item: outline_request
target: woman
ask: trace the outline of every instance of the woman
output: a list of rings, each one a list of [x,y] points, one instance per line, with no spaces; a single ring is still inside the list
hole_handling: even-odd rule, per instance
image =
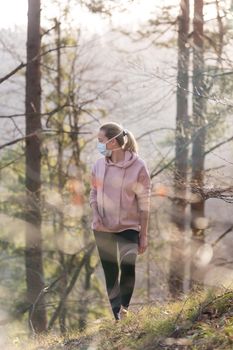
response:
[[[130,301],[133,293],[135,282],[135,266],[137,254],[141,254],[147,249],[147,235],[150,203],[151,185],[149,172],[144,161],[137,155],[137,143],[132,133],[123,129],[118,123],[110,122],[102,125],[99,130],[97,147],[100,153],[104,156],[97,160],[92,168],[92,178],[90,196],[90,202],[93,212],[93,219],[91,227],[93,231],[99,255],[104,272],[108,296],[115,319],[119,320],[127,315]],[[118,254],[120,258],[120,267],[118,263]],[[119,272],[121,272],[120,281],[118,280]]]

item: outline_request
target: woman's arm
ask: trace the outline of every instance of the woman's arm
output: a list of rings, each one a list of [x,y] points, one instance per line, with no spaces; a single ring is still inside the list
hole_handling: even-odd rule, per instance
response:
[[[91,175],[91,188],[89,198],[89,202],[92,209],[93,221],[94,228],[96,228],[97,229],[102,223],[101,217],[100,217],[97,204],[97,183],[95,173],[95,163],[92,168]]]
[[[148,230],[149,216],[149,212],[147,211],[140,211],[140,224],[141,228],[140,232],[140,236],[145,236],[146,238]]]
[[[141,227],[140,232],[139,253],[143,253],[146,249],[147,245],[147,235],[149,219],[150,206],[151,186],[151,181],[149,172],[147,168],[143,167],[139,172],[137,188],[137,196],[140,214],[140,225]]]
[[[90,205],[93,209],[94,211],[97,207],[97,189],[95,173],[95,163],[92,167],[91,174],[91,179],[90,184],[91,186],[89,198],[89,203]]]

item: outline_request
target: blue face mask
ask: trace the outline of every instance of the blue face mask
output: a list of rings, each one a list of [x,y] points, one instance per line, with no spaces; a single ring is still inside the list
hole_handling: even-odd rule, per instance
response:
[[[108,150],[106,147],[106,144],[113,139],[120,135],[123,131],[123,129],[119,134],[110,139],[105,143],[99,142],[97,144],[97,148],[99,152],[103,155],[107,157],[111,157],[112,153],[112,150]],[[122,147],[118,148],[119,149]]]
[[[103,155],[109,157],[111,156],[112,152],[112,150],[110,150],[106,149],[106,144],[104,143],[98,142],[97,147],[98,151]]]

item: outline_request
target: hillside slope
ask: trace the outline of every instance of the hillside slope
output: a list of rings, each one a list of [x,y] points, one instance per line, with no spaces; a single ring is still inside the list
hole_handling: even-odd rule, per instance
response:
[[[136,311],[132,311],[128,317],[118,322],[111,319],[105,319],[100,321],[83,332],[74,332],[70,333],[64,337],[56,337],[51,334],[43,337],[41,336],[26,346],[22,344],[18,344],[18,349],[23,345],[25,349],[46,350],[58,350],[62,349],[69,350],[77,349],[88,350],[100,349],[103,350],[115,349],[120,350],[138,349],[150,350],[154,349],[181,350],[218,350],[228,350],[233,349],[233,290],[199,290],[184,296],[176,301],[161,305],[147,305],[142,307]]]

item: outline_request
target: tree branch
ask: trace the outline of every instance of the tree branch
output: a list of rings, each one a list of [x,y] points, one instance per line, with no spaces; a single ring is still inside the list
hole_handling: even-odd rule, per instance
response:
[[[64,304],[76,281],[80,273],[82,268],[85,264],[90,255],[95,247],[95,244],[91,243],[88,250],[87,250],[78,266],[77,266],[75,270],[72,278],[69,285],[68,286],[64,292],[63,295],[62,299],[61,299],[57,308],[52,316],[48,326],[48,330],[50,330],[58,317],[61,310]]]
[[[22,62],[15,68],[10,72],[1,78],[0,79],[0,84],[1,84],[19,71],[26,67],[26,66],[39,58],[44,56],[51,52],[58,50],[58,47],[54,48],[52,48],[42,53],[37,55],[27,62]],[[62,48],[74,48],[78,46],[76,45],[63,45],[65,46],[60,46],[60,50]]]
[[[210,150],[205,151],[204,155],[206,155],[214,150],[219,147],[231,141],[233,141],[233,136],[232,136],[226,140],[219,143],[209,149]]]

